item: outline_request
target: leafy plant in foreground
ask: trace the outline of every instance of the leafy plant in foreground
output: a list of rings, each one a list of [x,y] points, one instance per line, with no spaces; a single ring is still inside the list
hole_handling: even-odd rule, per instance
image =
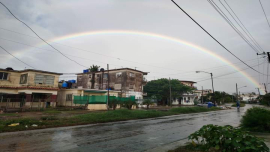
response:
[[[214,147],[215,149],[220,150],[224,152],[228,152],[229,151],[233,152],[235,151],[252,152],[256,151],[257,152],[267,152],[270,150],[269,149],[266,145],[263,140],[252,135],[251,135],[247,132],[240,129],[229,126],[206,125],[205,125],[199,130],[195,132],[189,136],[189,140],[192,140],[192,143],[195,147],[197,144],[201,146],[201,150],[206,151]],[[193,142],[196,141],[197,143]]]

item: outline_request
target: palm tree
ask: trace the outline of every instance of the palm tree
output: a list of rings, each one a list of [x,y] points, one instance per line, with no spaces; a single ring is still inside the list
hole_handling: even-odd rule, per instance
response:
[[[100,66],[94,65],[92,65],[92,67],[91,65],[89,69],[92,75],[91,82],[91,89],[94,89],[95,79],[95,72],[97,72],[98,71]]]

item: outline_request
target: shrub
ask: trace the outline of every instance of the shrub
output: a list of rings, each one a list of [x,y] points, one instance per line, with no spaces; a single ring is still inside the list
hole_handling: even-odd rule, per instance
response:
[[[127,100],[129,101],[125,101],[123,104],[123,108],[124,107],[130,110],[131,108],[132,110],[132,106],[137,104],[136,103],[136,102],[131,100]]]
[[[265,152],[269,151],[269,149],[263,141],[263,140],[254,136],[249,134],[249,133],[238,128],[235,128],[231,126],[225,126],[209,125],[205,125],[199,130],[189,136],[189,140],[192,140],[192,144],[195,146],[198,144],[201,150],[206,151],[214,147],[215,149],[227,152],[228,151],[232,151],[230,152],[236,151],[255,152],[253,151],[260,152]],[[193,141],[197,141],[197,144]]]
[[[113,108],[113,110],[115,110],[117,106],[117,105],[121,102],[116,99],[113,99],[108,101],[110,102],[108,103],[111,108]]]
[[[155,103],[153,102],[149,99],[145,99],[142,104],[147,106],[147,109],[149,109],[149,105],[153,105]]]
[[[270,132],[270,110],[265,109],[256,107],[253,108],[249,109],[248,109],[244,116],[242,118],[241,123],[241,127],[245,128],[251,131],[266,132]]]

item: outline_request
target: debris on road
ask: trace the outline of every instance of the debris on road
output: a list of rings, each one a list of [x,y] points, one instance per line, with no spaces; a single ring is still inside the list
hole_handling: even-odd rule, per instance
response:
[[[15,123],[8,125],[9,127],[18,126],[20,124],[18,123]]]

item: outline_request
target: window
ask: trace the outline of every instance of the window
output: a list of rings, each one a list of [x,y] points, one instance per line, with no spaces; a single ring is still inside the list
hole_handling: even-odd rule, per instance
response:
[[[108,74],[106,72],[103,76],[104,79],[107,79],[108,78]]]
[[[129,87],[129,89],[134,89],[134,85],[132,84],[130,84]]]
[[[7,80],[8,78],[8,73],[6,73],[0,72],[0,80]]]
[[[36,74],[35,79],[35,84],[43,84],[44,82],[44,78],[45,80],[44,75]]]
[[[130,77],[135,77],[135,74],[130,72]]]
[[[54,85],[54,80],[55,76],[47,75],[36,74],[35,79],[35,84],[41,84],[50,85]]]
[[[72,101],[72,94],[66,94],[66,101]]]
[[[44,77],[46,78],[45,83],[47,85],[54,85],[54,76],[48,76],[50,75]]]
[[[118,78],[122,76],[122,72],[118,72],[117,74],[116,72],[116,78]]]
[[[28,74],[22,74],[20,77],[20,84],[26,84],[27,82],[27,80]]]

